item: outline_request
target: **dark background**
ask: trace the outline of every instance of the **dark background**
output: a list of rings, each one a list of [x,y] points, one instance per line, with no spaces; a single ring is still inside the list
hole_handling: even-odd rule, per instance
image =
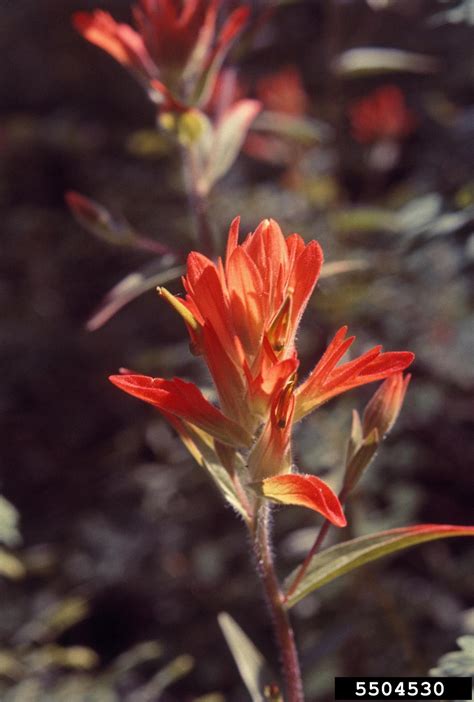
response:
[[[77,225],[64,204],[64,191],[78,190],[128,218],[140,230],[160,241],[194,247],[176,152],[147,146],[155,115],[140,87],[109,57],[80,38],[70,26],[70,14],[96,5],[76,0],[2,0],[0,38],[3,59],[0,74],[1,343],[2,493],[19,511],[22,542],[3,538],[27,570],[22,578],[2,580],[0,693],[5,701],[156,700],[161,693],[158,672],[171,662],[170,680],[189,667],[190,672],[164,692],[162,700],[243,700],[247,698],[215,619],[220,610],[228,611],[272,662],[276,659],[266,614],[248,555],[244,529],[157,414],[108,385],[107,376],[122,365],[163,377],[175,374],[206,383],[203,366],[189,354],[184,328],[152,291],[143,295],[93,334],[84,325],[107,291],[124,276],[148,263],[148,255],[95,240]],[[311,115],[332,126],[334,136],[324,146],[303,150],[296,173],[243,156],[212,197],[212,214],[222,242],[232,217],[241,212],[245,233],[268,215],[279,220],[285,232],[297,231],[322,243],[327,261],[362,259],[366,269],[323,278],[307,310],[298,342],[304,371],[308,371],[335,330],[347,322],[357,336],[358,352],[379,341],[389,350],[413,350],[417,357],[403,415],[349,508],[352,535],[419,522],[472,523],[472,312],[469,283],[474,256],[473,221],[473,29],[460,3],[400,0],[377,12],[361,0],[276,4],[260,35],[248,35],[232,56],[251,87],[256,78],[288,64],[298,65],[311,101]],[[306,599],[293,613],[310,699],[331,699],[333,675],[424,675],[463,633],[474,633],[472,606],[472,547],[466,539],[429,544],[358,570]],[[348,123],[348,105],[384,83],[399,85],[418,121],[414,134],[400,142],[397,164],[381,173],[370,165],[369,148],[355,142]],[[295,459],[300,468],[323,475],[337,490],[352,408],[362,409],[372,390],[365,387],[327,405],[304,423],[295,436]],[[436,56],[439,68],[432,74],[401,73],[344,78],[330,70],[331,61],[345,49],[369,45],[394,47]],[[290,507],[276,512],[275,543],[282,575],[298,564],[313,536],[319,517]],[[105,0],[100,6],[127,21],[128,2]],[[60,657],[67,646],[85,646],[76,662]],[[137,651],[136,644],[153,640],[161,647]]]

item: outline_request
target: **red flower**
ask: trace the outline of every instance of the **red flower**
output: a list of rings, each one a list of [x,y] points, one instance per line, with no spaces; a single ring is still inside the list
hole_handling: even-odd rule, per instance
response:
[[[272,111],[300,117],[307,113],[309,106],[309,99],[304,87],[300,74],[296,66],[288,65],[271,74],[265,76],[257,82],[256,91],[258,99],[263,103],[265,109]]]
[[[404,96],[400,89],[393,85],[386,85],[376,90],[369,95],[355,102],[350,106],[349,113],[353,137],[357,141],[364,144],[372,143],[383,140],[400,140],[410,135],[416,127],[416,119],[413,113],[407,108]]]
[[[222,0],[184,0],[183,4],[172,0],[140,0],[133,10],[136,29],[126,24],[116,22],[108,12],[97,10],[91,13],[79,12],[73,16],[74,25],[84,37],[110,54],[145,84],[157,102],[191,105],[202,104],[208,97],[220,68],[233,40],[241,30],[249,14],[248,8],[243,6],[233,11],[220,31],[216,31],[217,13]]]
[[[354,341],[355,337],[346,337],[347,327],[342,327],[336,334],[320,360],[304,383],[298,388],[297,395],[296,418],[300,419],[333,397],[355,387],[383,379],[404,369],[411,364],[414,356],[411,352],[394,352],[382,353],[382,346],[376,346],[361,356],[349,362],[337,365]]]
[[[186,382],[178,378],[168,380],[135,374],[123,374],[109,377],[112,382],[126,392],[153,405],[157,408],[186,421],[190,422],[223,443],[236,446],[245,446],[251,444],[251,436],[241,427],[231,419],[223,415],[216,407],[206,400],[199,389],[192,383]]]
[[[180,299],[161,288],[161,295],[181,314],[189,331],[192,351],[204,357],[214,382],[220,402],[221,411],[209,403],[195,386],[176,379],[169,381],[134,375],[113,376],[111,380],[123,390],[152,404],[165,413],[205,432],[209,439],[229,446],[251,448],[247,462],[247,481],[263,497],[288,504],[302,504],[322,513],[340,527],[344,519],[339,503],[329,487],[313,476],[292,474],[291,437],[293,423],[332,397],[359,385],[389,377],[407,367],[413,359],[413,354],[406,352],[382,353],[378,346],[352,361],[337,365],[355,338],[346,338],[346,327],[340,330],[315,368],[303,384],[296,388],[298,361],[295,345],[295,337],[299,321],[317,281],[323,259],[321,248],[315,240],[306,244],[297,233],[285,238],[276,222],[266,219],[239,246],[238,241],[239,220],[235,219],[230,229],[225,262],[220,259],[216,263],[195,251],[188,256],[187,275],[183,280],[186,296]]]
[[[256,85],[256,93],[265,110],[258,131],[253,131],[248,135],[245,145],[245,151],[254,158],[278,165],[290,165],[301,156],[302,152],[312,143],[312,139],[308,139],[311,121],[306,117],[309,109],[309,98],[306,92],[299,72],[296,66],[289,65],[261,78]]]

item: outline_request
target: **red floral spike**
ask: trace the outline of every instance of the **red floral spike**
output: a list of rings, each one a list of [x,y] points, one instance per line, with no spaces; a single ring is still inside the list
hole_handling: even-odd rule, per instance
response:
[[[368,144],[389,139],[398,141],[410,135],[416,129],[416,119],[414,114],[407,108],[405,98],[401,90],[396,85],[384,85],[367,96],[356,101],[350,106],[349,115],[354,139],[363,144]]]
[[[215,440],[228,446],[250,448],[247,461],[248,480],[252,487],[266,498],[288,504],[299,504],[324,514],[330,521],[341,526],[346,523],[339,502],[330,488],[316,477],[292,473],[291,446],[292,429],[295,422],[331,398],[360,385],[396,376],[412,362],[413,354],[406,352],[383,353],[379,345],[356,359],[340,364],[342,358],[354,341],[354,337],[347,337],[347,327],[341,328],[305,382],[296,388],[296,372],[299,364],[295,343],[298,324],[318,279],[323,259],[321,248],[316,241],[306,243],[297,233],[285,238],[276,222],[266,219],[239,244],[239,220],[235,219],[230,228],[225,260],[215,262],[197,252],[189,254],[184,282],[185,297],[174,296],[163,288],[159,292],[183,318],[189,332],[193,352],[203,356],[213,379],[221,406],[220,410],[207,401],[196,386],[178,379],[168,380],[131,374],[111,377],[112,382],[125,391],[155,406],[168,418],[185,422],[205,432],[210,442]],[[377,397],[393,415],[406,386],[394,380],[386,385]],[[374,400],[371,413],[379,416],[378,401]],[[369,410],[364,420],[368,424],[374,420]]]
[[[134,74],[137,79],[148,88],[154,100],[169,107],[199,105],[207,101],[227,52],[233,40],[242,29],[250,13],[246,6],[242,6],[233,11],[220,31],[216,31],[217,14],[223,0],[184,0],[180,8],[174,0],[140,0],[133,10],[136,30],[126,24],[116,22],[110,14],[101,10],[90,12],[79,12],[73,15],[74,26],[87,40],[103,49]]]

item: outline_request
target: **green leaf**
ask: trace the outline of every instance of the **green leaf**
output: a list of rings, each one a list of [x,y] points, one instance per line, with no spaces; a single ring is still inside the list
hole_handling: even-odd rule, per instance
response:
[[[146,292],[164,284],[179,277],[186,270],[181,265],[156,272],[145,269],[138,271],[129,274],[109,291],[93,315],[86,324],[88,331],[96,331],[108,321],[120,310],[126,305]]]
[[[276,111],[264,110],[255,120],[252,126],[252,130],[267,133],[271,133],[281,137],[293,140],[304,145],[311,145],[322,142],[328,141],[333,135],[333,131],[331,127],[325,123],[306,116],[305,117],[295,116]]]
[[[140,687],[131,694],[130,698],[130,702],[150,702],[161,699],[163,693],[167,688],[187,675],[191,672],[195,665],[194,658],[187,654],[183,654],[174,659],[170,663],[160,670],[144,685]]]
[[[228,472],[222,464],[215,450],[215,445],[211,437],[203,431],[188,423],[181,421],[179,427],[176,423],[172,425],[179,431],[181,439],[186,447],[198,464],[206,470],[224,497],[237,513],[245,519],[248,519],[247,511],[238,494],[234,483]],[[244,466],[243,459],[237,451],[235,457],[238,470]]]
[[[417,544],[433,540],[457,536],[474,536],[474,527],[430,524],[425,524],[391,530],[357,538],[327,549],[313,557],[306,573],[293,593],[291,587],[300,569],[295,569],[285,581],[283,589],[287,593],[287,607],[290,608],[310,593],[337,578],[367,563],[389,554]]]
[[[384,231],[390,233],[397,233],[399,229],[397,217],[394,213],[381,208],[373,207],[356,206],[354,207],[340,210],[336,213],[330,215],[329,220],[332,227],[342,234],[347,233],[368,233]]]
[[[219,180],[228,172],[238,156],[246,137],[251,124],[261,109],[260,103],[255,100],[245,99],[237,102],[227,109],[217,122],[210,147],[210,151],[207,155],[207,167],[200,179],[200,189],[207,194],[215,184]]]
[[[436,58],[422,54],[396,49],[380,47],[361,47],[348,50],[339,55],[332,64],[332,69],[336,74],[350,78],[362,75],[398,72],[421,73],[432,73],[437,71],[439,64]]]
[[[15,556],[4,549],[0,547],[0,575],[13,580],[21,579],[25,575],[26,571],[22,562]]]
[[[457,639],[457,643],[461,650],[448,653],[442,656],[438,662],[437,666],[429,671],[430,676],[439,677],[474,677],[474,635],[466,635]]]
[[[10,547],[18,546],[21,542],[21,537],[18,529],[19,517],[18,510],[7,500],[0,494],[0,542]]]
[[[235,621],[228,613],[223,612],[218,615],[218,621],[227,643],[231,651],[240,674],[253,702],[264,702],[263,690],[265,686],[274,682],[272,675],[263,656]]]
[[[164,650],[163,646],[157,641],[152,640],[141,642],[129,649],[118,657],[113,663],[111,667],[113,671],[114,675],[121,675],[145,663],[149,663],[162,657]]]
[[[435,676],[462,677],[469,677],[474,676],[474,635],[466,635],[457,639],[457,644],[461,650],[454,651],[446,654],[441,657],[436,667],[430,670],[430,675]]]

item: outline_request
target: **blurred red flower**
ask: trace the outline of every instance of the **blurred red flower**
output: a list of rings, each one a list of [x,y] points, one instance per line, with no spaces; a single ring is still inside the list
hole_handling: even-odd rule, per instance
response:
[[[257,98],[263,103],[265,109],[275,112],[279,112],[295,116],[302,116],[307,113],[309,106],[309,98],[304,88],[300,73],[297,67],[292,65],[288,65],[271,74],[264,76],[257,82],[256,89]]]
[[[271,163],[281,165],[287,165],[292,163],[301,155],[301,144],[298,143],[302,125],[300,121],[305,118],[309,109],[309,99],[304,87],[299,70],[296,66],[288,65],[258,80],[256,86],[256,95],[264,107],[266,119],[265,124],[270,128],[248,134],[244,151],[254,158]]]
[[[352,134],[355,140],[363,144],[368,144],[384,140],[393,140],[397,141],[405,138],[415,131],[417,122],[414,113],[408,109],[403,92],[396,85],[384,85],[367,96],[352,103],[349,108],[349,117],[351,125]]]
[[[216,28],[218,11],[223,0],[185,0],[181,3],[171,0],[140,0],[133,10],[135,29],[127,24],[116,22],[110,14],[101,10],[74,13],[73,20],[75,27],[87,40],[103,49],[129,70],[146,86],[154,100],[159,103],[191,105],[200,105],[208,98],[221,66],[233,40],[241,30],[250,13],[246,6],[239,7],[232,12],[220,30]]]

